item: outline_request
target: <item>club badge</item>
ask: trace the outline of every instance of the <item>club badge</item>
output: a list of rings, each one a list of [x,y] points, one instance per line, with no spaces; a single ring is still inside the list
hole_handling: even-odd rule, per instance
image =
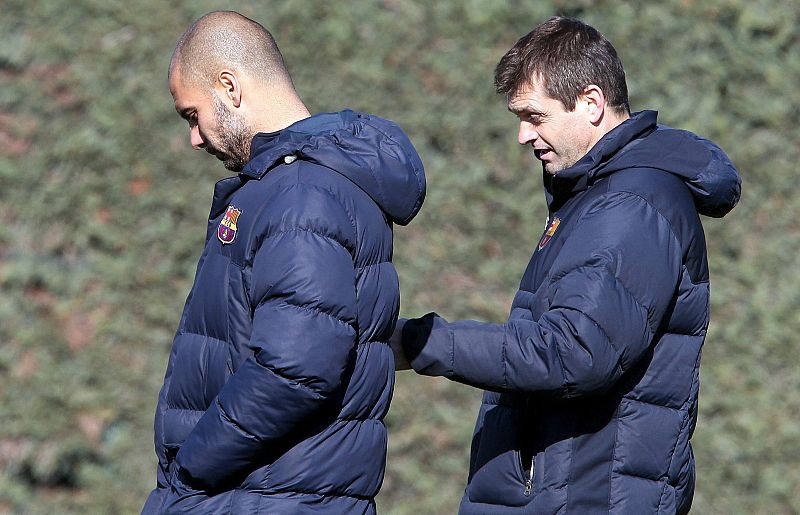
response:
[[[242,211],[231,205],[227,209],[222,219],[219,224],[217,232],[218,239],[224,244],[230,244],[234,241],[238,229],[236,223]]]
[[[546,230],[539,242],[538,246],[538,250],[542,250],[549,242],[552,238],[560,224],[561,220],[558,218],[554,218],[548,225]]]

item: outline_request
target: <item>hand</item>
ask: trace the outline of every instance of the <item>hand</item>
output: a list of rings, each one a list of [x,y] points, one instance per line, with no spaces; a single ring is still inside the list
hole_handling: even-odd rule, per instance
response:
[[[405,355],[402,344],[402,331],[408,319],[398,319],[395,329],[389,340],[389,344],[394,354],[395,366],[395,371],[407,370],[411,369],[411,366]]]

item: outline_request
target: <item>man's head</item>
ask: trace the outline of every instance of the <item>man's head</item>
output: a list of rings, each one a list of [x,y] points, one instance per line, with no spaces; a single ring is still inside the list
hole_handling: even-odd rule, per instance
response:
[[[191,145],[197,149],[203,148],[224,162],[225,167],[233,171],[240,171],[249,160],[251,139],[258,132],[270,132],[279,130],[308,115],[295,90],[279,49],[270,33],[261,25],[235,12],[220,11],[210,13],[197,20],[180,38],[173,54],[169,69],[169,82],[176,109],[181,116],[189,122]]]
[[[613,46],[594,28],[574,19],[555,16],[522,38],[502,57],[495,70],[495,85],[497,93],[506,95],[509,109],[520,118],[519,143],[531,145],[547,172],[553,174],[571,166],[587,153],[603,135],[629,117],[628,95],[623,66]]]

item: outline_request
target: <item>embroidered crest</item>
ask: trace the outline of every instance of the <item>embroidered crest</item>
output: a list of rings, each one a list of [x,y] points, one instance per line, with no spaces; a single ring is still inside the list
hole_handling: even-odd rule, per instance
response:
[[[554,218],[549,224],[545,232],[539,242],[538,246],[538,250],[542,250],[549,242],[552,238],[561,222],[559,218]]]
[[[224,244],[230,244],[234,241],[238,229],[236,223],[242,211],[231,205],[227,209],[222,219],[219,224],[217,232],[218,239]]]

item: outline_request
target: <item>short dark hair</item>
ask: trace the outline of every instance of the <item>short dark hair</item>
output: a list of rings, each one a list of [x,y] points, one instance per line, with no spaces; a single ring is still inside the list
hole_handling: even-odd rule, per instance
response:
[[[623,66],[612,44],[596,29],[574,18],[562,17],[552,17],[519,40],[500,60],[495,70],[495,87],[498,94],[513,96],[524,86],[539,78],[548,96],[560,101],[568,111],[574,110],[578,96],[583,93],[586,86],[593,84],[601,88],[610,107],[618,111],[630,112],[627,88]]]

